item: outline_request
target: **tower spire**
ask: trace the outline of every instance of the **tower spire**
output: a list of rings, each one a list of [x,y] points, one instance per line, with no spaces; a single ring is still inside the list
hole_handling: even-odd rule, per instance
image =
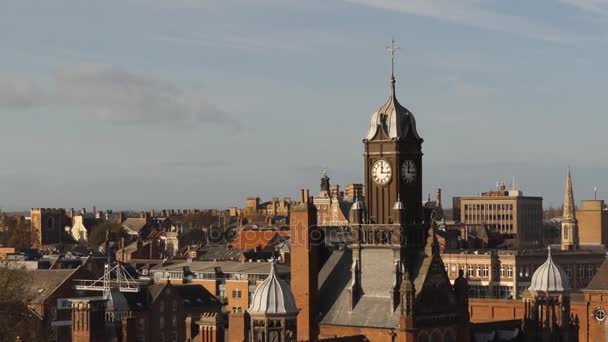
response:
[[[575,209],[575,205],[573,191],[570,167],[568,167],[567,172],[566,186],[565,191],[564,198],[563,219],[564,221],[569,220],[576,220]]]
[[[562,236],[561,238],[562,250],[574,250],[578,249],[579,242],[578,229],[578,223],[576,217],[572,182],[570,168],[568,167],[567,175],[565,192],[564,196],[563,213],[561,228],[562,228]]]
[[[398,48],[395,44],[394,36],[391,40],[391,45],[386,48],[389,53],[391,57],[391,70],[390,87],[391,95],[395,95],[395,85],[394,66],[395,56],[399,47]]]

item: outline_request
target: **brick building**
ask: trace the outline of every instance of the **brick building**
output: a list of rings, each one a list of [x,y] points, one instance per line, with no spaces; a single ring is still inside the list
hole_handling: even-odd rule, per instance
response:
[[[160,283],[169,281],[173,284],[185,283],[202,285],[213,295],[219,298],[227,311],[238,310],[244,310],[249,307],[251,297],[257,286],[261,282],[267,277],[270,271],[270,263],[266,262],[214,261],[194,261],[188,262],[155,266],[149,271],[150,276],[156,283]],[[279,276],[288,282],[290,275],[289,267],[277,263],[276,269]]]
[[[64,239],[65,231],[65,227],[71,226],[66,213],[64,209],[48,208],[32,208],[30,213],[32,234],[32,248],[40,248],[44,245],[55,244],[61,243]]]
[[[40,321],[42,330],[49,341],[68,341],[70,337],[71,315],[70,309],[71,309],[68,299],[78,297],[86,296],[86,294],[76,291],[73,286],[73,280],[77,278],[87,278],[92,279],[92,275],[82,265],[74,269],[48,270],[38,270],[28,271],[31,277],[30,292],[33,296],[28,303],[28,306]]]
[[[451,285],[439,253],[439,246],[434,233],[436,226],[422,206],[422,139],[418,134],[413,114],[398,103],[395,92],[395,78],[391,76],[390,93],[387,102],[372,114],[368,132],[364,140],[364,200],[358,197],[350,209],[349,225],[353,241],[340,250],[335,250],[326,258],[321,258],[320,245],[324,239],[323,230],[318,228],[317,209],[306,192],[302,192],[300,204],[292,208],[291,221],[291,287],[299,313],[297,317],[297,341],[335,340],[408,341],[468,341],[468,300],[467,279],[460,277]]]

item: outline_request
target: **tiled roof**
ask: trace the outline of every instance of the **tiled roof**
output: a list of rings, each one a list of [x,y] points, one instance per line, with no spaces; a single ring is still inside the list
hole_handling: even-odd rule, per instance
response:
[[[265,249],[275,245],[280,242],[280,238],[278,232],[275,230],[242,230],[235,238],[230,244],[234,248],[243,250],[258,249]]]

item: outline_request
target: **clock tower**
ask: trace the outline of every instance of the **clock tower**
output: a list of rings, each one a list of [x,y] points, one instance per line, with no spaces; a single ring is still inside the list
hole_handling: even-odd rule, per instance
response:
[[[395,93],[395,77],[392,71],[390,82],[390,94],[385,104],[372,114],[367,135],[363,141],[364,145],[365,175],[365,196],[367,211],[367,219],[369,223],[386,224],[395,222],[392,209],[394,204],[400,199],[405,208],[405,224],[423,223],[422,196],[422,146],[423,140],[417,132],[415,119],[412,113],[398,102]],[[396,49],[393,44],[389,49],[394,60],[394,53]]]

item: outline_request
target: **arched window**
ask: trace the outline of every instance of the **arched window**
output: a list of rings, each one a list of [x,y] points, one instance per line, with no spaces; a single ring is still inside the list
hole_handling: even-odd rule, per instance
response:
[[[430,337],[428,332],[426,331],[422,331],[418,333],[416,340],[416,342],[430,342]]]
[[[443,342],[443,333],[441,330],[437,329],[434,329],[431,335],[430,341],[433,342]]]

